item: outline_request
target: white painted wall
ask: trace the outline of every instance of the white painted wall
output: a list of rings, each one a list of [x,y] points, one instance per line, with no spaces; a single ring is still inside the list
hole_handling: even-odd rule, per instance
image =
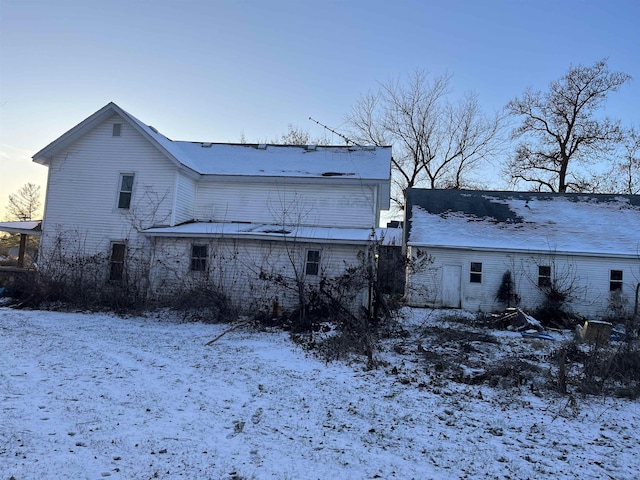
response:
[[[127,241],[132,245],[143,244],[148,241],[137,234],[138,230],[159,223],[170,223],[176,167],[132,127],[118,116],[114,116],[84,136],[65,151],[52,159],[49,169],[41,248],[42,252],[41,259],[45,260],[57,237],[63,234],[73,238],[77,255],[89,255],[108,252],[112,241]],[[117,209],[120,173],[133,173],[135,177],[132,200],[130,209]],[[112,137],[113,123],[122,123],[121,137]]]
[[[197,188],[195,180],[188,178],[183,174],[177,171],[176,172],[176,190],[174,216],[171,223],[172,226],[194,219],[194,211],[196,194]]]
[[[281,275],[289,280],[290,286],[294,287],[294,265],[303,274],[306,264],[306,253],[308,249],[321,250],[321,260],[320,269],[323,276],[330,278],[343,274],[347,265],[359,265],[358,253],[365,250],[365,246],[349,245],[332,245],[295,242],[218,239],[164,238],[158,237],[154,239],[153,282],[152,289],[155,295],[162,297],[208,284],[216,287],[229,296],[242,307],[256,309],[270,309],[276,299],[284,307],[294,307],[297,302],[296,292],[292,289],[284,288],[271,280],[261,278],[261,270],[273,275]],[[209,272],[190,272],[191,244],[207,245],[209,256]],[[307,285],[318,285],[322,275],[312,276],[304,276]]]
[[[442,287],[449,279],[443,278],[445,266],[459,266],[462,272],[460,288],[461,296],[461,308],[471,311],[492,311],[504,308],[495,298],[505,271],[510,269],[522,307],[531,310],[538,306],[543,298],[537,286],[539,265],[551,265],[552,276],[562,283],[574,282],[577,287],[570,306],[578,313],[589,318],[601,318],[607,314],[609,294],[610,270],[623,270],[623,286],[622,293],[627,302],[628,308],[632,309],[636,286],[640,281],[640,259],[606,258],[579,256],[565,256],[549,254],[533,254],[474,251],[430,247],[426,248],[409,246],[407,254],[415,266],[408,269],[406,291],[408,303],[413,306],[443,306]],[[470,283],[470,262],[482,262],[482,283]]]
[[[212,182],[200,182],[197,187],[197,195],[195,207],[195,217],[200,220],[229,221],[243,221],[256,223],[359,228],[371,228],[377,226],[377,214],[372,186],[357,184],[344,185],[322,184],[322,179],[313,179],[314,183],[292,183],[284,177],[280,179],[267,179],[263,182],[227,182],[223,180]]]

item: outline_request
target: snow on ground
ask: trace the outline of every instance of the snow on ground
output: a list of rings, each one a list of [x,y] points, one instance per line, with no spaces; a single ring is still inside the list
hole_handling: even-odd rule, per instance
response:
[[[640,403],[603,398],[579,399],[570,408],[566,397],[551,397],[450,383],[436,389],[403,382],[386,367],[366,372],[359,363],[323,362],[307,354],[283,332],[230,331],[210,346],[204,346],[230,326],[180,322],[150,317],[122,318],[108,315],[0,309],[0,469],[3,479],[149,479],[153,478],[226,479],[373,479],[486,478],[509,479],[542,478],[571,479],[605,478],[636,479],[640,470]]]

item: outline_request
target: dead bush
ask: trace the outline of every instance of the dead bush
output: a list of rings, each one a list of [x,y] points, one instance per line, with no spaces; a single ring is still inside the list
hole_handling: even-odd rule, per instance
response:
[[[189,321],[209,323],[224,323],[229,322],[237,317],[238,312],[227,295],[218,289],[210,285],[198,285],[174,295],[169,306],[180,314],[184,320]]]
[[[611,345],[605,346],[596,344],[586,345],[573,341],[561,346],[552,356],[558,360],[558,385],[565,387],[560,389],[561,393],[571,394],[575,392],[587,395],[608,395],[631,398],[640,398],[640,349],[637,343],[629,342],[622,342],[617,345]]]
[[[500,360],[496,363],[488,368],[484,373],[465,379],[463,383],[476,384],[486,384],[495,388],[514,388],[529,385],[534,389],[540,387],[544,383],[540,380],[545,378],[545,374],[544,369],[537,364],[531,363],[516,357],[508,357]]]

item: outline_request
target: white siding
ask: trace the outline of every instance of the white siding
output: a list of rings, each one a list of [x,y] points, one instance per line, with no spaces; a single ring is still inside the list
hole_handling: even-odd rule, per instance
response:
[[[196,192],[196,185],[195,181],[190,179],[179,173],[176,173],[176,193],[174,218],[173,225],[194,219],[194,208]]]
[[[278,241],[267,241],[220,239],[195,239],[162,238],[155,238],[155,257],[152,275],[154,292],[158,297],[170,296],[180,292],[194,288],[214,287],[229,296],[233,302],[243,308],[260,309],[270,308],[276,300],[284,307],[294,307],[296,302],[294,265],[303,275],[306,264],[306,252],[310,249],[321,251],[320,275],[305,276],[305,282],[309,285],[316,285],[323,276],[330,278],[343,274],[347,265],[357,265],[359,261],[358,253],[366,250],[364,246],[299,243],[289,243]],[[208,245],[209,260],[207,273],[190,271],[191,244]],[[271,278],[266,278],[261,272],[271,276],[280,274],[291,285],[286,289]]]
[[[504,308],[495,298],[505,271],[510,270],[522,308],[531,310],[539,306],[543,298],[537,286],[539,265],[551,266],[552,276],[562,286],[568,287],[572,283],[573,297],[570,305],[575,312],[589,318],[598,318],[606,315],[608,307],[610,270],[623,270],[623,285],[622,292],[629,309],[633,308],[635,288],[640,280],[640,259],[601,258],[593,257],[487,252],[440,248],[408,247],[408,254],[414,264],[417,254],[421,253],[422,264],[408,269],[406,290],[408,304],[416,306],[442,306],[442,276],[445,265],[457,265],[461,267],[461,308],[472,311],[492,311]],[[470,262],[482,262],[482,283],[470,283]]]
[[[136,232],[155,224],[169,223],[176,167],[122,118],[114,116],[84,136],[65,151],[54,158],[50,163],[42,241],[42,259],[47,260],[47,250],[52,246],[57,236],[71,237],[75,243],[76,255],[90,255],[107,252],[111,241],[127,240],[130,245],[143,244],[147,241]],[[120,176],[123,172],[135,174],[131,209],[117,209]],[[113,123],[122,123],[121,137],[112,137]]]
[[[372,187],[358,184],[344,185],[286,183],[286,177],[275,183],[273,181],[261,183],[225,183],[221,181],[213,183],[199,183],[197,190],[195,217],[201,220],[233,221],[274,224],[368,228],[376,226],[375,200]]]

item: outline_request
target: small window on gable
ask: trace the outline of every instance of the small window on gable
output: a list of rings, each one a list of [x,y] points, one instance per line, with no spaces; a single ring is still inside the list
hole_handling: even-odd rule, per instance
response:
[[[119,123],[115,123],[111,126],[113,127],[112,132],[112,136],[115,137],[120,137],[121,135],[121,129],[122,125]]]
[[[481,283],[482,281],[482,263],[480,262],[471,262],[470,267],[470,282],[473,283]]]
[[[623,283],[623,270],[610,270],[610,291],[621,291]]]
[[[199,271],[201,272],[206,271],[207,267],[208,252],[207,251],[207,245],[197,245],[193,244],[191,250],[191,258],[190,271]]]
[[[538,287],[551,287],[551,267],[547,266],[540,265],[538,268]]]
[[[111,248],[110,266],[110,270],[109,279],[112,281],[122,281],[124,274],[124,268],[126,249],[126,245],[123,243],[112,243]]]
[[[305,270],[306,275],[318,275],[319,271],[320,259],[320,250],[308,250],[307,253],[306,267]]]
[[[134,179],[134,174],[120,174],[120,185],[118,197],[118,209],[128,209],[130,208],[133,189]]]

